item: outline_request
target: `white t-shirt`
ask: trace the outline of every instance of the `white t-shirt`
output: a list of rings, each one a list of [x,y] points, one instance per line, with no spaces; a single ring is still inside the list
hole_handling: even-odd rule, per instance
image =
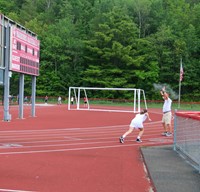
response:
[[[131,121],[130,126],[133,127],[137,129],[138,128],[143,128],[143,122],[146,120],[147,116],[146,114],[137,114],[133,120]]]
[[[172,101],[168,96],[168,99],[166,100],[164,100],[163,111],[164,112],[171,111],[171,107]]]

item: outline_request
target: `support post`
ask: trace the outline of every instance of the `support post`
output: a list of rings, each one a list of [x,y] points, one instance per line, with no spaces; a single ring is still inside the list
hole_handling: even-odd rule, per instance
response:
[[[19,118],[22,119],[23,119],[23,110],[24,96],[24,74],[21,74],[20,72],[19,85]]]
[[[69,87],[68,100],[68,110],[70,110],[70,104],[71,100],[70,102],[71,98],[71,88]]]
[[[173,141],[174,139],[173,150],[176,151],[177,137],[177,116],[176,115],[177,109],[175,109],[174,118],[174,137]]]
[[[5,71],[4,78],[4,121],[10,121],[11,119],[11,114],[9,112],[9,101],[10,97],[9,99],[10,93],[10,80],[11,72],[9,71],[10,57],[9,59],[10,49],[10,38],[9,40],[10,32],[10,27],[9,25],[5,27],[5,48],[4,46],[5,50],[5,69],[4,73]]]
[[[35,107],[36,93],[36,76],[32,76],[32,92],[30,100],[31,102],[31,116],[34,117],[35,117]]]

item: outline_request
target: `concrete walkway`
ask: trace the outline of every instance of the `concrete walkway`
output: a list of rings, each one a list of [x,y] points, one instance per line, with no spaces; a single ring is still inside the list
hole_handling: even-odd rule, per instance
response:
[[[199,172],[192,167],[185,159],[181,158],[179,154],[173,150],[173,146],[169,145],[165,146],[143,147],[141,149],[147,169],[154,186],[154,191],[159,192],[200,192],[200,176]]]

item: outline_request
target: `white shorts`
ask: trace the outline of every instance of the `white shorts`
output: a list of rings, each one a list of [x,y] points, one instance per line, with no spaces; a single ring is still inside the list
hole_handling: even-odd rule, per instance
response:
[[[130,124],[130,128],[131,127],[136,129],[143,128],[143,123],[141,122],[136,121],[133,119]]]

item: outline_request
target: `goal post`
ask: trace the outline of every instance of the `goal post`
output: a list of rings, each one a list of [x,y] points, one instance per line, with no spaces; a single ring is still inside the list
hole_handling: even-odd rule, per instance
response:
[[[142,107],[147,109],[147,106],[145,94],[144,90],[140,89],[130,88],[110,88],[88,87],[69,87],[68,98],[68,110],[84,110],[103,111],[124,112],[131,112],[136,113],[141,111],[141,104],[142,102]],[[71,99],[72,97],[74,102],[72,104]]]

